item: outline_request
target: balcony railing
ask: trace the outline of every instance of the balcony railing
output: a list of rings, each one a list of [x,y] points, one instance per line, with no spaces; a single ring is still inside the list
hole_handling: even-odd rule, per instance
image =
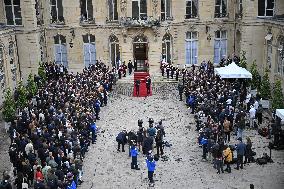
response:
[[[149,17],[143,17],[143,19],[139,19],[130,17],[121,17],[120,21],[120,25],[126,27],[147,27],[160,26],[160,19],[155,18],[151,16]]]
[[[227,13],[218,13],[220,12],[217,13],[216,11],[214,17],[217,18],[225,18],[229,16],[229,14]]]
[[[198,15],[196,14],[186,14],[185,17],[185,19],[197,19],[198,17]]]
[[[52,18],[51,20],[51,24],[54,25],[65,25],[65,21],[63,17],[62,17],[58,19]]]
[[[162,15],[161,20],[162,21],[173,21],[173,16],[170,16],[164,17]]]
[[[95,18],[87,18],[82,16],[80,19],[80,24],[83,25],[90,25],[95,24]]]

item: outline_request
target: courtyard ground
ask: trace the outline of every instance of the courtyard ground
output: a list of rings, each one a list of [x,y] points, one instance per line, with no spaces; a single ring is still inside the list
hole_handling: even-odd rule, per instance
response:
[[[140,154],[138,160],[141,170],[131,170],[130,167],[131,160],[128,156],[127,145],[126,152],[117,152],[117,144],[115,140],[116,136],[123,128],[137,130],[137,119],[143,119],[143,126],[148,128],[148,118],[150,117],[157,121],[162,119],[165,127],[166,135],[165,140],[172,144],[172,147],[165,148],[165,155],[169,157],[168,161],[158,161],[155,173],[155,184],[154,188],[161,189],[172,189],[176,188],[181,189],[244,189],[249,188],[249,184],[254,184],[257,189],[284,189],[284,151],[272,151],[272,157],[274,163],[261,166],[253,163],[244,166],[244,170],[235,170],[232,165],[232,174],[225,173],[218,175],[210,162],[204,162],[201,157],[202,153],[202,149],[197,145],[197,134],[193,117],[189,112],[184,103],[179,101],[175,89],[172,89],[172,93],[159,93],[154,91],[154,95],[146,98],[138,98],[121,95],[113,95],[107,107],[103,108],[101,114],[101,119],[97,122],[100,132],[97,139],[97,143],[91,146],[84,161],[84,173],[83,177],[84,181],[79,189],[88,189],[92,188],[105,189],[109,189],[113,188],[120,189],[148,188],[147,171],[145,163],[145,157]],[[257,157],[262,156],[263,152],[269,153],[268,146],[268,140],[258,135],[256,131],[245,131],[245,136],[251,136],[253,144],[253,150],[257,152]],[[232,144],[237,143],[234,136]]]

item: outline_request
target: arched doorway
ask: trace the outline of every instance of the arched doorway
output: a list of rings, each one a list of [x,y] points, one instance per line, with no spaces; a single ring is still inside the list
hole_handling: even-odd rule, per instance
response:
[[[120,60],[119,42],[118,38],[115,35],[111,35],[109,39],[109,44],[110,58],[111,64],[112,66],[116,66],[116,68],[118,68]]]
[[[172,63],[172,39],[171,35],[167,33],[168,34],[165,34],[162,40],[162,60],[167,62],[168,63]]]
[[[137,64],[137,71],[146,71],[147,69],[147,65],[146,63],[148,59],[148,43],[147,38],[143,35],[138,35],[140,36],[136,36],[133,41],[133,55],[135,67]]]

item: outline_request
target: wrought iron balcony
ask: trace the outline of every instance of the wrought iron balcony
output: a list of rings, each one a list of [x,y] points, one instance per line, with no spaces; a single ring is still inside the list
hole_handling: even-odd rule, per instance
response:
[[[186,14],[185,17],[185,19],[197,19],[198,17],[198,15],[196,14]]]
[[[51,24],[54,25],[65,25],[65,21],[63,17],[62,17],[58,19],[51,19]]]
[[[160,26],[160,19],[154,18],[151,16],[149,17],[144,17],[139,19],[130,17],[121,17],[120,20],[120,25],[126,27],[147,27]]]
[[[83,16],[81,16],[80,21],[80,25],[90,25],[95,24],[95,18],[87,18]]]
[[[223,13],[215,12],[215,18],[225,18],[229,17],[229,13],[225,13],[227,12]]]

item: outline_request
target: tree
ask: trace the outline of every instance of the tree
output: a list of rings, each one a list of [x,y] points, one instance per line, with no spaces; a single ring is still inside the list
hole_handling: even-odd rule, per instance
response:
[[[29,74],[27,84],[27,91],[29,96],[32,97],[36,95],[38,89],[36,84],[34,80],[34,78],[32,74]]]
[[[265,99],[267,100],[271,98],[271,89],[270,85],[268,72],[266,71],[264,76],[263,77],[260,88],[260,92],[261,98]]]
[[[283,109],[284,107],[284,96],[282,91],[281,82],[279,79],[277,80],[276,81],[274,87],[272,101],[272,108],[273,110],[278,109]]]
[[[43,64],[44,63],[40,63],[40,65],[38,69],[38,74],[40,77],[41,83],[44,84],[46,82],[47,78],[45,68]]]
[[[258,72],[256,62],[255,60],[251,66],[251,69],[250,70],[252,75],[251,84],[251,88],[254,89],[259,89],[260,85],[260,74]]]
[[[16,90],[17,90],[18,96],[16,104],[17,104],[17,108],[18,108],[22,109],[26,107],[28,103],[28,92],[27,90],[23,85],[21,80],[20,82]]]
[[[246,70],[247,66],[247,60],[245,54],[246,56],[246,52],[244,51],[242,51],[240,61],[239,66],[245,68]]]
[[[12,122],[15,118],[16,109],[16,105],[14,100],[12,96],[12,93],[10,89],[7,89],[5,96],[5,99],[3,103],[3,110],[2,112],[4,121],[7,122]]]

